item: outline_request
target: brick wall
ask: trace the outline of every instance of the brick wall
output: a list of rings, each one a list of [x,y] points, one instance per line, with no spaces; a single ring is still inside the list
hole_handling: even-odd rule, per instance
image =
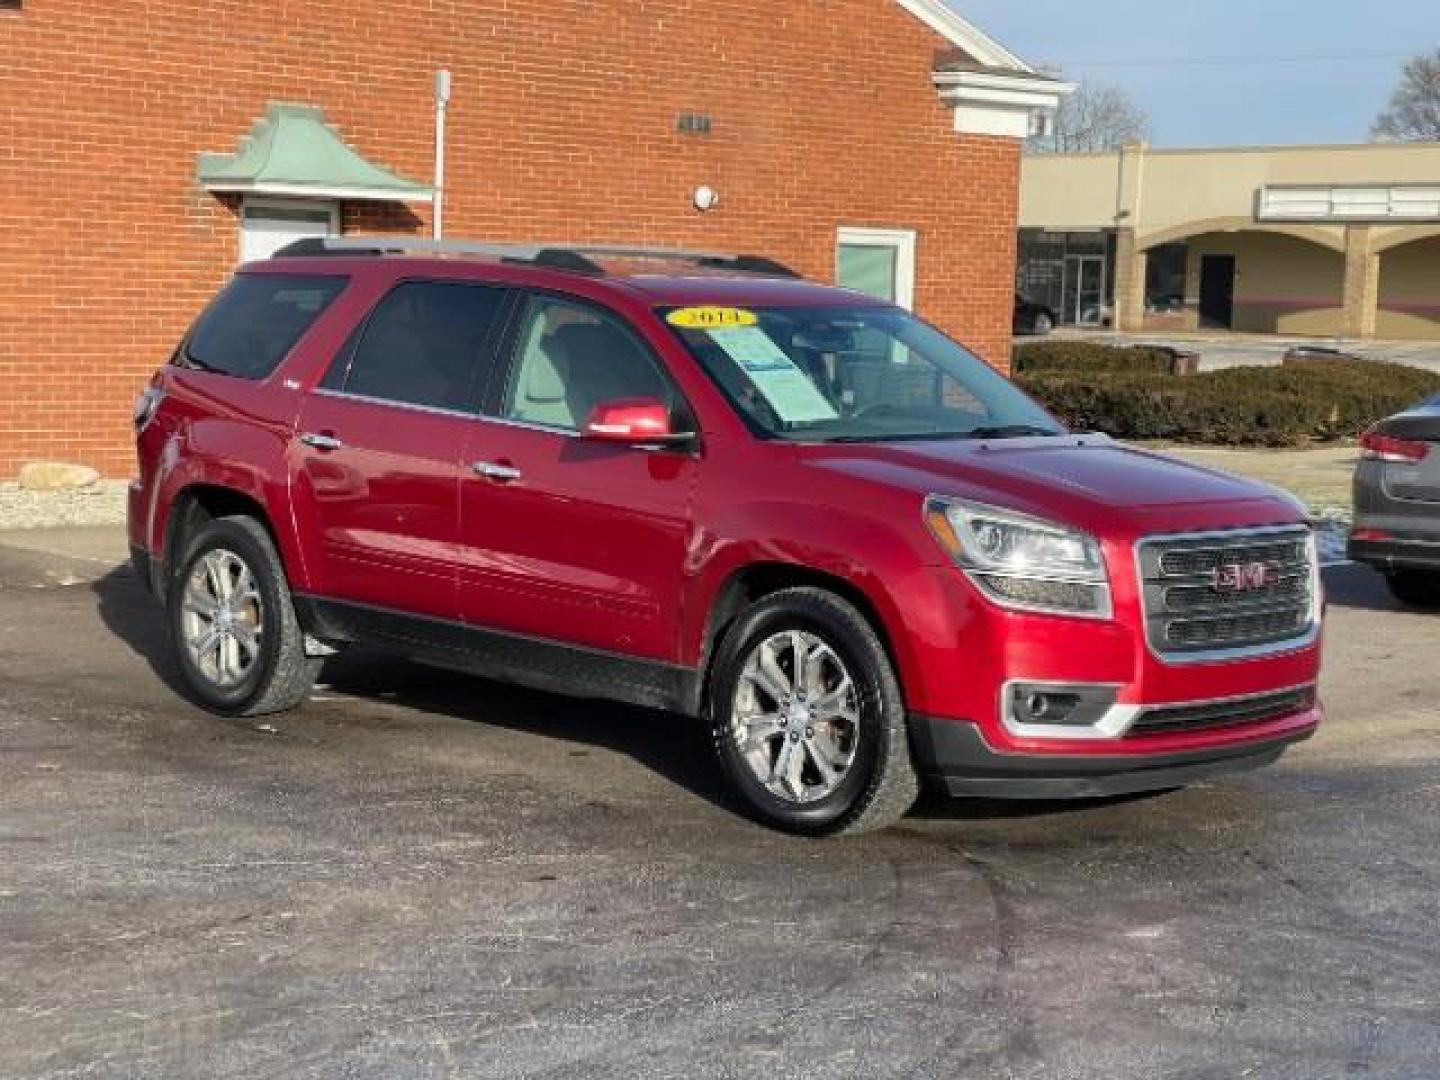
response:
[[[762,251],[828,281],[838,225],[914,228],[919,232],[916,308],[999,365],[1008,355],[1020,155],[1012,140],[957,136],[929,77],[946,44],[890,0],[219,0],[148,0],[112,5],[80,0],[27,0],[21,13],[0,13],[0,474],[38,457],[78,460],[122,476],[132,467],[127,415],[132,397],[234,265],[238,251],[237,201],[208,195],[193,180],[199,151],[230,151],[273,100],[317,104],[358,151],[414,180],[431,173],[433,72],[453,70],[447,234],[489,239],[602,240]],[[346,206],[347,227],[428,229],[428,208]],[[677,134],[676,117],[687,110],[713,117],[710,136]],[[702,216],[689,203],[700,183],[721,191],[721,209]]]

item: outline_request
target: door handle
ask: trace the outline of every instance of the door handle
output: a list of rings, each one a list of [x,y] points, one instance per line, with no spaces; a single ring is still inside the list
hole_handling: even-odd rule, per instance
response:
[[[321,433],[305,433],[299,436],[299,441],[308,446],[323,452],[335,451],[344,448],[343,441],[332,435]]]
[[[483,477],[501,483],[508,483],[521,479],[523,474],[517,467],[501,462],[477,462],[472,467],[473,471]]]

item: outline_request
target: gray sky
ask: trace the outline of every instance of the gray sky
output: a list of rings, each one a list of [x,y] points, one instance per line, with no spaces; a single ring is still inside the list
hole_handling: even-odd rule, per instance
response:
[[[1170,0],[947,0],[961,13],[1034,65],[1060,65],[1070,77],[1089,76],[1123,86],[1152,114],[1154,144],[1166,146],[1366,141],[1371,122],[1387,102],[1406,56],[1440,46],[1440,0]]]

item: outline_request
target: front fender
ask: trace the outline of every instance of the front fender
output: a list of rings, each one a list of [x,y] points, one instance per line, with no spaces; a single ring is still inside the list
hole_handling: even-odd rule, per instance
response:
[[[916,543],[930,540],[906,525],[922,528],[918,512],[892,524],[871,515],[831,506],[824,511],[823,527],[817,527],[817,511],[813,504],[758,502],[745,505],[698,533],[692,565],[687,568],[687,596],[682,623],[682,657],[685,664],[698,667],[705,662],[712,612],[735,576],[755,567],[793,567],[799,575],[820,575],[837,580],[862,595],[880,623],[879,630],[891,652],[907,701],[928,699],[917,643],[954,641],[954,615],[943,602],[934,553]]]

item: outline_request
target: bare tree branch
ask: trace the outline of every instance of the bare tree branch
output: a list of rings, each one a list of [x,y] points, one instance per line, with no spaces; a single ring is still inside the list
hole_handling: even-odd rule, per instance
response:
[[[1440,48],[1433,52],[1416,56],[1406,63],[1400,84],[1394,93],[1386,110],[1380,114],[1372,128],[1372,140],[1386,142],[1413,141],[1440,141]]]
[[[1074,93],[1063,99],[1049,134],[1032,138],[1027,147],[1032,153],[1097,152],[1117,149],[1122,145],[1148,139],[1151,117],[1122,89],[1113,85],[1082,79]]]

